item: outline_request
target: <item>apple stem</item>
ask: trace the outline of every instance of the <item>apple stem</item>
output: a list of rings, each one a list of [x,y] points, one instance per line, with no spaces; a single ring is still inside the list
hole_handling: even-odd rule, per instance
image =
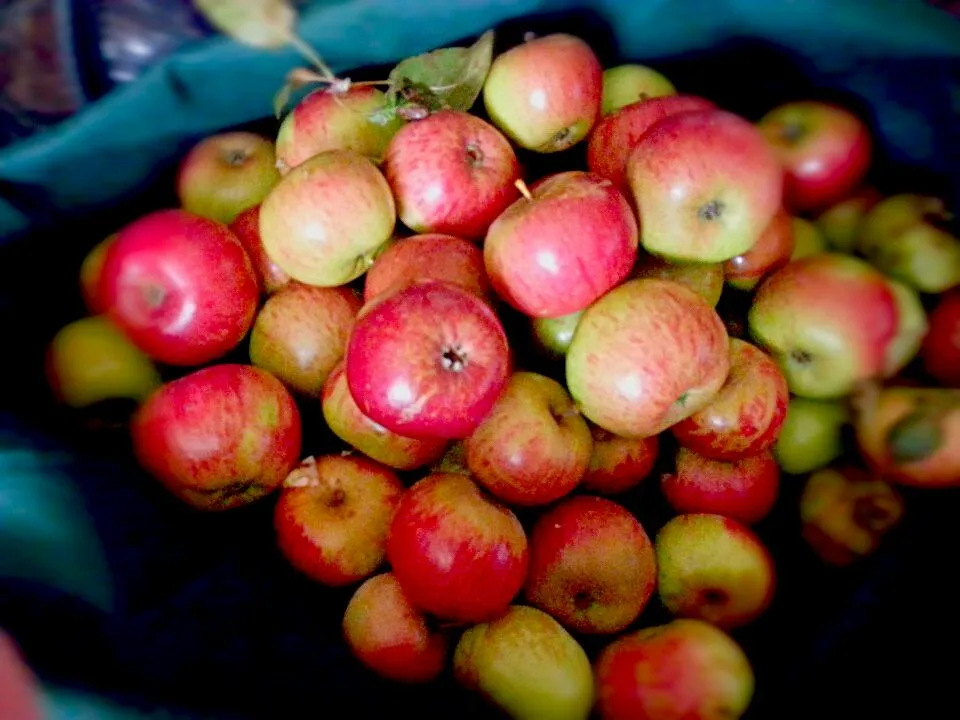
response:
[[[532,201],[533,197],[528,187],[523,179],[517,179],[514,184],[521,194],[528,200]]]
[[[337,82],[337,78],[328,66],[316,51],[297,34],[291,33],[288,39],[291,46],[318,69],[325,80],[332,83]]]

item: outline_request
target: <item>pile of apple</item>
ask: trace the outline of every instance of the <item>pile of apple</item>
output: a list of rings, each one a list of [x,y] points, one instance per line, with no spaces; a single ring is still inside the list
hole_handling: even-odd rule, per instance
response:
[[[568,34],[533,37],[493,57],[490,42],[428,55],[436,63],[458,50],[471,79],[452,92],[440,82],[391,82],[392,95],[369,83],[329,82],[306,95],[282,121],[275,141],[240,131],[207,137],[183,159],[177,183],[181,208],[157,210],[121,228],[89,253],[79,275],[90,315],[62,329],[49,348],[47,372],[59,399],[77,408],[116,396],[137,400],[129,431],[138,461],[172,493],[197,510],[227,511],[276,494],[276,542],[294,567],[321,584],[357,587],[342,618],[345,641],[366,667],[398,682],[430,682],[452,663],[455,678],[514,718],[738,718],[748,709],[755,688],[751,664],[728,632],[758,618],[772,601],[777,573],[765,544],[752,528],[776,505],[781,472],[804,487],[800,510],[806,541],[829,563],[844,564],[872,553],[905,510],[897,484],[934,488],[960,484],[960,389],[960,329],[960,249],[939,199],[909,194],[885,197],[864,185],[874,148],[866,124],[843,108],[815,101],[788,102],[755,123],[702,97],[680,94],[665,77],[642,65],[603,68],[589,45]],[[642,483],[656,483],[676,515],[652,538],[619,497]],[[301,408],[320,407],[328,429],[348,450],[304,458]],[[638,618],[653,598],[676,618],[668,624],[638,629]],[[567,169],[535,177],[530,161],[547,154],[570,158]],[[591,660],[577,637],[607,636],[610,642]],[[855,449],[840,441],[847,428],[857,437]],[[223,360],[240,349],[250,363]],[[648,477],[664,461],[671,471]]]

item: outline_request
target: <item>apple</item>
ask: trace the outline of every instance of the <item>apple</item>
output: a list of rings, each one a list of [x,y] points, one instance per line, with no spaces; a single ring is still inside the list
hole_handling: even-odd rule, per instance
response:
[[[337,437],[370,458],[396,470],[412,470],[431,465],[441,460],[448,447],[448,441],[439,439],[421,439],[405,437],[392,432],[376,423],[362,413],[350,394],[342,360],[331,371],[323,387],[321,399],[323,416],[328,427]]]
[[[504,329],[490,305],[469,290],[445,281],[429,280],[410,284],[363,307],[357,317],[345,354],[346,374],[349,390],[361,411],[375,422],[395,433],[411,437],[461,439],[470,435],[491,410],[506,384],[512,368],[512,356]]]
[[[382,123],[376,122],[371,118],[386,105],[386,94],[372,86],[356,85],[343,90],[328,87],[313,91],[301,100],[284,118],[280,125],[276,141],[276,165],[282,175],[320,152],[337,149],[354,151],[369,158],[375,163],[381,162],[388,144],[403,122],[400,118],[394,117]]]
[[[676,281],[688,287],[704,298],[711,306],[716,307],[722,294],[725,280],[724,265],[719,263],[681,262],[671,262],[659,257],[645,252],[640,252],[631,274],[632,278],[659,278]]]
[[[841,397],[850,393],[858,382],[883,375],[888,350],[897,333],[899,322],[897,300],[884,276],[863,260],[845,254],[826,253],[791,262],[762,283],[754,297],[748,316],[749,331],[760,346],[772,354],[787,380],[791,392],[800,396],[824,399]]]
[[[58,330],[48,345],[45,358],[45,371],[47,380],[57,400],[72,408],[84,408],[109,399],[127,399],[140,403],[162,384],[161,378],[155,366],[145,354],[134,345],[105,316],[91,316],[74,320]]]
[[[792,217],[792,223],[794,242],[794,248],[790,255],[791,261],[827,252],[830,248],[821,232],[813,222],[801,217]]]
[[[909,365],[918,354],[929,329],[929,323],[926,311],[917,291],[904,283],[888,278],[887,283],[896,300],[898,319],[898,327],[895,336],[887,349],[884,366],[884,376],[889,378],[897,375]]]
[[[528,603],[548,613],[569,629],[582,634],[611,634],[621,632],[638,618],[655,590],[657,570],[654,548],[642,525],[625,507],[610,499],[587,495],[576,495],[562,500],[542,514],[536,521],[529,533],[529,570],[524,587],[524,596]]]
[[[644,65],[632,63],[619,65],[604,70],[602,77],[602,91],[601,112],[604,116],[609,115],[626,106],[645,100],[676,94],[676,88],[665,76],[652,68]]]
[[[755,244],[781,207],[782,167],[757,129],[745,119],[731,112],[715,108],[675,113],[662,119],[643,135],[628,158],[626,172],[629,186],[641,219],[641,243],[648,252],[674,260],[723,262],[746,252]]]
[[[386,537],[393,517],[405,489],[395,471],[368,458],[356,455],[325,455],[307,458],[285,478],[275,509],[274,524],[279,549],[293,568],[325,586],[340,587],[355,584],[373,575],[383,563],[386,555]]]
[[[790,261],[795,249],[795,242],[793,218],[782,208],[775,216],[754,245],[744,253],[728,260],[722,266],[725,274],[726,282],[739,290],[752,291],[763,278],[784,266]]]
[[[251,363],[272,373],[295,392],[308,397],[318,397],[332,369],[343,357],[348,339],[362,304],[359,294],[350,287],[317,287],[291,282],[270,296],[259,311],[249,337],[249,355]]]
[[[915,194],[900,194],[880,200],[866,214],[861,223],[857,250],[884,273],[924,293],[940,293],[960,285],[960,240],[948,232],[945,227],[951,216],[940,198]]]
[[[730,370],[725,382],[711,401],[702,409],[676,424],[670,429],[680,444],[706,457],[721,460],[736,460],[760,453],[772,447],[778,436],[786,414],[789,397],[787,383],[780,369],[770,356],[752,344],[741,339],[731,338],[729,342]]]
[[[658,567],[658,588],[661,601],[673,616],[702,619],[727,631],[751,623],[767,609],[775,592],[776,574],[771,555],[756,534],[741,522],[719,514],[691,513],[676,516],[666,523],[657,534],[655,544]]]
[[[468,113],[447,109],[436,112],[421,120],[406,124],[390,141],[383,164],[383,170],[395,197],[398,216],[402,223],[417,233],[443,233],[479,240],[496,217],[520,195],[514,183],[520,178],[521,168],[509,140],[496,128],[484,120]]]
[[[882,199],[882,195],[874,188],[869,186],[858,188],[820,213],[816,218],[815,223],[826,243],[831,249],[841,252],[853,252],[857,246],[862,219],[868,211]]]
[[[436,472],[454,472],[470,476],[471,474],[466,462],[466,450],[465,441],[461,440],[456,440],[449,444],[445,452],[441,458],[430,467],[431,471]]]
[[[771,110],[756,123],[758,127],[777,154],[785,169],[784,198],[787,205],[794,212],[821,210],[843,199],[859,185],[870,166],[873,145],[869,129],[861,119],[848,110],[833,104],[815,100],[799,100],[782,104]]]
[[[826,466],[842,455],[843,449],[843,429],[852,423],[852,415],[845,399],[819,400],[800,397],[791,397],[780,433],[773,448],[774,455],[781,469],[788,474],[799,475],[808,473]]]
[[[382,294],[391,292],[413,281],[430,279],[445,280],[458,284],[489,301],[493,300],[492,290],[485,269],[482,250],[474,243],[459,237],[442,234],[423,234],[402,239],[393,243],[381,253],[364,277],[364,303]]]
[[[275,164],[275,148],[271,141],[254,133],[238,131],[216,134],[203,139],[192,148],[181,161],[175,182],[177,195],[182,209],[228,225],[240,212],[260,203],[278,183],[280,176]]]
[[[591,422],[590,427],[593,440],[593,448],[588,468],[580,483],[580,488],[586,492],[601,495],[611,495],[623,493],[636,487],[650,474],[658,458],[660,444],[658,435],[641,438],[625,438],[614,435]]]
[[[262,243],[259,230],[260,214],[259,204],[240,213],[229,226],[244,247],[253,264],[262,293],[268,295],[273,293],[290,282],[290,277],[275,263],[268,257]]]
[[[589,428],[564,387],[557,381],[538,373],[521,371],[513,373],[491,412],[465,440],[467,466],[475,481],[500,500],[513,506],[531,506],[548,504],[566,495],[576,488],[587,469],[590,461],[593,441]]]
[[[471,624],[492,620],[506,612],[523,585],[529,561],[527,537],[519,520],[511,510],[492,498],[467,476],[460,473],[432,473],[412,485],[401,499],[387,536],[387,558],[399,583],[414,606],[444,621]]]
[[[729,461],[708,458],[682,447],[677,452],[675,473],[664,476],[661,481],[661,491],[673,509],[679,513],[709,513],[723,515],[749,525],[757,523],[768,515],[776,502],[779,491],[779,468],[772,453],[768,450]]]
[[[483,101],[486,111],[493,123],[521,148],[541,153],[553,153],[568,149],[586,137],[599,117],[603,85],[603,67],[591,47],[581,39],[570,34],[556,33],[530,39],[495,56],[483,87]]]
[[[118,233],[114,232],[96,244],[84,257],[81,263],[79,275],[79,285],[81,297],[88,312],[92,315],[102,314],[106,310],[99,296],[99,284],[106,252],[116,238]]]
[[[587,164],[590,171],[606,178],[625,191],[629,190],[626,168],[629,156],[644,134],[659,121],[670,115],[681,112],[710,109],[715,107],[714,103],[702,97],[690,95],[669,95],[635,102],[629,104],[602,118],[590,134],[587,146]]]
[[[722,630],[706,622],[695,619],[676,619],[668,623],[641,629],[617,638],[602,650],[594,664],[597,699],[596,709],[598,720],[737,720],[747,711],[753,699],[755,679],[751,664],[739,644]]]
[[[566,382],[570,393],[585,417],[613,434],[625,437],[643,437],[655,435],[705,407],[723,385],[729,370],[728,337],[723,322],[715,310],[699,295],[684,285],[670,280],[644,278],[629,280],[610,291],[587,309],[581,319],[566,356]]]
[[[259,287],[252,263],[237,237],[223,224],[183,210],[170,209],[151,212],[124,227],[105,253],[98,292],[109,318],[138,347],[156,361],[177,366],[197,366],[218,359],[239,345],[252,325],[259,300]]]
[[[148,397],[135,413],[131,423],[132,447],[140,464],[177,498],[198,510],[210,511],[227,510],[254,502],[275,491],[299,461],[301,445],[301,424],[299,411],[292,396],[282,383],[268,372],[246,365],[223,363],[202,368],[165,384]]]
[[[449,637],[444,631],[437,629],[429,619],[411,604],[395,576],[390,571],[369,577],[357,588],[347,605],[342,623],[344,640],[355,657],[368,668],[385,678],[402,683],[427,683],[437,678],[445,668],[449,651]]]
[[[960,388],[960,289],[943,295],[932,310],[928,320],[928,331],[923,340],[921,349],[922,363],[925,370],[941,385]]]
[[[583,309],[553,318],[543,317],[529,318],[535,346],[549,356],[558,359],[565,356],[570,344],[579,321],[583,313]]]
[[[497,294],[513,307],[530,317],[559,317],[585,308],[628,276],[636,258],[638,243],[637,221],[624,196],[606,179],[581,171],[568,171],[547,176],[504,211],[489,227],[483,246],[486,271]]]
[[[594,703],[594,683],[590,660],[581,645],[551,616],[535,608],[521,605],[512,605],[502,616],[467,629],[458,641],[453,658],[453,674],[462,687],[479,694],[514,720],[587,720]]]
[[[872,477],[861,469],[846,465],[835,468],[825,468],[812,473],[805,483],[800,502],[803,538],[825,562],[835,565],[847,565],[876,551],[883,536],[898,524],[904,512],[904,504],[901,496],[890,484],[879,478]]]
[[[43,691],[36,676],[26,661],[12,637],[0,628],[0,716],[9,720],[41,720],[48,715],[43,708],[46,704]],[[592,684],[591,686],[591,703],[592,701]]]
[[[373,162],[356,152],[345,150],[328,150],[314,156],[289,172],[261,204],[259,229],[266,255],[293,279],[309,285],[336,286],[347,284],[363,274],[393,237],[396,220],[396,207],[389,184]]]

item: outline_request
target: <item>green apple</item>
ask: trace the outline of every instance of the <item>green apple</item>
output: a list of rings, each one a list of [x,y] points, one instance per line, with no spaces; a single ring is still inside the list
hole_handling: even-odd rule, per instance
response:
[[[682,262],[670,262],[652,254],[640,252],[632,272],[633,278],[658,278],[675,281],[687,286],[707,301],[711,306],[716,307],[722,294],[725,280],[724,264],[718,263]]]
[[[884,371],[885,377],[892,377],[905,368],[917,355],[929,328],[928,318],[918,292],[905,284],[889,278],[888,285],[896,300],[898,313],[898,329],[894,338],[887,349]]]
[[[471,627],[461,637],[455,649],[453,660],[454,675],[460,684],[471,691],[478,692],[515,720],[585,720],[589,717],[595,697],[592,667],[584,649],[558,622],[545,612],[529,606],[513,605],[498,619]]]
[[[790,257],[791,261],[826,252],[829,248],[823,235],[814,223],[804,218],[798,217],[792,217],[794,248]]]
[[[823,211],[814,221],[821,232],[830,248],[840,252],[853,252],[857,244],[862,220],[866,214],[882,197],[879,192],[872,188],[867,187],[859,190]]]
[[[811,472],[824,467],[840,456],[843,450],[843,429],[852,422],[852,415],[846,400],[819,400],[797,397],[791,397],[785,420],[773,449],[776,460],[785,473],[799,475]]]
[[[603,76],[601,113],[608,115],[627,105],[650,98],[674,95],[677,91],[673,84],[663,75],[652,68],[639,64],[624,64],[606,69]]]
[[[561,358],[566,355],[575,331],[584,310],[580,310],[563,316],[550,318],[538,317],[531,319],[531,327],[535,344],[548,355],[555,358]]]

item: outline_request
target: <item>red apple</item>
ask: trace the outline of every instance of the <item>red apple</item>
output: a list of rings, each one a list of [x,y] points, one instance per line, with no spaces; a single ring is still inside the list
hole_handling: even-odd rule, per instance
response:
[[[557,381],[534,372],[516,372],[511,377],[492,410],[465,442],[467,466],[476,481],[500,500],[515,506],[530,506],[550,503],[569,493],[577,486],[587,469],[591,458],[592,440],[589,428],[564,387]]]
[[[299,460],[301,445],[301,423],[297,405],[283,384],[268,372],[247,365],[219,364],[200,369],[163,385],[142,404],[131,420],[132,447],[140,464],[178,498],[199,510],[226,510],[253,502],[276,490]]]
[[[762,279],[789,263],[793,254],[795,245],[793,218],[785,209],[781,209],[774,217],[757,241],[748,251],[726,261],[723,265],[726,279],[731,286],[748,291],[754,289]]]
[[[587,163],[590,171],[606,178],[619,187],[628,190],[626,171],[627,159],[643,135],[660,120],[674,113],[715,108],[714,103],[698,96],[688,95],[670,95],[643,100],[630,104],[603,118],[591,132],[587,148]]]
[[[259,287],[252,264],[239,240],[225,225],[182,210],[157,210],[125,226],[107,250],[101,274],[99,293],[109,318],[145,353],[163,363],[182,366],[201,365],[221,357],[239,344],[252,325],[259,300]]]
[[[512,366],[512,359],[505,331],[490,305],[469,290],[445,281],[429,280],[414,283],[365,305],[358,316],[347,347],[345,364],[348,387],[361,412],[392,432],[411,437],[456,439],[468,437],[490,411],[507,382]]]
[[[519,194],[514,184],[520,177],[520,166],[510,143],[499,130],[482,119],[464,112],[448,109],[433,113],[426,118],[406,125],[394,136],[387,149],[382,168],[396,199],[398,218],[416,233],[444,233],[471,239],[481,239],[490,224]]]
[[[490,620],[505,612],[523,585],[529,561],[527,540],[523,527],[512,511],[490,497],[467,476],[459,473],[433,473],[415,483],[402,497],[390,528],[387,540],[387,556],[397,580],[414,606],[443,620],[469,624]]]
[[[432,681],[445,669],[449,650],[449,636],[432,626],[428,618],[411,604],[395,576],[387,572],[369,578],[359,586],[347,605],[342,623],[344,639],[351,651],[364,665],[385,678],[402,683],[423,683]]]
[[[376,423],[361,412],[350,394],[342,361],[332,369],[322,390],[322,413],[329,429],[342,440],[367,456],[387,466],[400,470],[412,470],[439,462],[446,452],[448,441],[440,439],[425,439],[411,438],[396,434]]]
[[[48,715],[43,708],[46,703],[42,689],[34,673],[24,659],[18,647],[9,635],[0,628],[0,716],[8,720],[41,720]]]
[[[757,129],[744,118],[725,110],[709,109],[675,113],[660,120],[644,134],[628,158],[626,171],[628,181],[641,221],[641,242],[646,251],[674,260],[721,262],[745,253],[755,244],[781,207],[782,169],[775,155]]]
[[[941,385],[960,388],[960,290],[955,290],[941,297],[928,317],[929,329],[923,340],[921,354],[924,369]]]
[[[588,469],[581,480],[580,488],[586,491],[602,495],[612,495],[625,492],[637,486],[650,474],[659,455],[659,436],[655,435],[643,438],[627,438],[616,436],[591,422],[590,427],[593,440],[593,448]]]
[[[279,549],[294,568],[321,584],[337,587],[355,584],[372,575],[383,564],[386,554],[386,535],[405,488],[394,471],[368,458],[356,455],[325,455],[317,458],[308,457],[287,476],[275,507],[274,524]]]
[[[623,506],[611,500],[594,496],[580,495],[565,499],[545,512],[536,522],[530,532],[530,566],[524,590],[526,601],[548,613],[573,631],[589,634],[610,634],[620,632],[638,618],[654,591],[656,582],[656,560],[653,545],[639,521]]]
[[[857,187],[869,168],[872,152],[871,134],[863,121],[847,109],[823,101],[807,100],[786,103],[774,108],[758,121],[757,126],[775,151],[785,169],[784,198],[786,205],[794,212],[821,210],[841,200]]]
[[[678,282],[651,278],[629,280],[612,290],[588,308],[581,319],[566,356],[566,381],[570,393],[588,419],[614,434],[626,437],[643,437],[655,435],[705,407],[723,385],[729,370],[728,336],[723,322],[715,310],[698,294]]]
[[[546,177],[502,213],[491,225],[484,242],[484,257],[487,273],[496,292],[515,308],[532,317],[559,317],[585,308],[628,276],[636,258],[638,243],[637,222],[624,196],[608,181],[591,173],[568,171]]]
[[[741,339],[731,338],[729,342],[730,371],[724,384],[707,406],[670,428],[674,435],[682,445],[706,457],[724,460],[734,460],[752,455],[771,448],[776,441],[786,416],[789,394],[786,380],[775,361],[759,348]]]
[[[291,282],[268,298],[258,314],[249,337],[249,356],[252,364],[271,372],[295,392],[311,397],[318,397],[331,370],[343,357],[348,339],[362,304],[359,294],[350,287],[317,287]]]
[[[260,205],[258,204],[240,213],[229,226],[240,241],[250,258],[258,278],[261,292],[268,295],[276,291],[290,282],[290,277],[275,263],[268,257],[262,243],[259,229]]]
[[[231,223],[239,213],[261,202],[279,181],[280,176],[275,166],[275,151],[272,141],[254,133],[238,131],[213,135],[202,140],[193,147],[181,161],[176,180],[176,191],[184,210],[224,223]]]
[[[364,301],[369,302],[376,296],[393,291],[413,281],[430,279],[445,280],[458,284],[487,300],[492,300],[492,290],[485,270],[482,250],[474,243],[454,236],[441,234],[424,234],[406,238],[393,243],[380,255],[364,277]]]
[[[679,513],[711,513],[727,516],[747,524],[755,524],[768,515],[777,500],[779,489],[779,468],[772,452],[768,450],[732,461],[709,459],[684,447],[677,452],[675,473],[664,476],[661,482],[661,489],[669,504]]]

